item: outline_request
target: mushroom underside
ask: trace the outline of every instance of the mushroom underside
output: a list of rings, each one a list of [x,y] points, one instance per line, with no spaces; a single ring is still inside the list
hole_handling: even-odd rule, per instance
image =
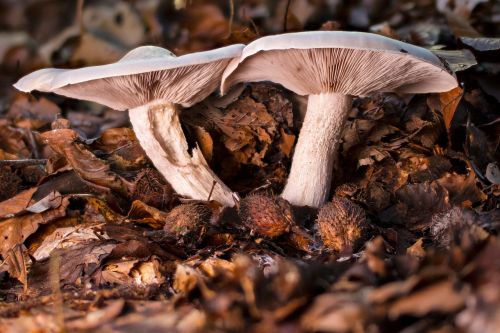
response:
[[[456,86],[456,79],[440,67],[417,58],[409,54],[358,49],[338,48],[329,49],[298,49],[276,50],[261,52],[243,60],[234,71],[226,71],[223,77],[222,90],[226,91],[230,86],[240,82],[247,82],[270,81],[278,83],[300,95],[322,94],[327,92],[347,94],[355,96],[365,96],[378,92],[424,93],[450,90]],[[233,62],[229,67],[235,67]]]
[[[53,91],[59,94],[74,98],[96,102],[118,110],[125,110],[141,106],[156,100],[162,100],[186,106],[190,106],[202,100],[217,88],[219,81],[213,78],[214,73],[221,73],[229,61],[229,58],[210,63],[176,68],[168,70],[147,72],[141,74],[110,77],[78,83],[61,87]]]

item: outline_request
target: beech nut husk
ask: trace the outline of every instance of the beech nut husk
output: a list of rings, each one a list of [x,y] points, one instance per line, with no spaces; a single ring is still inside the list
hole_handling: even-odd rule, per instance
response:
[[[259,194],[254,194],[246,197],[240,202],[239,214],[245,226],[258,235],[264,237],[274,238],[289,232],[293,222],[292,206],[285,200],[279,197]]]
[[[211,215],[211,210],[206,205],[198,203],[191,203],[187,204],[182,204],[174,208],[169,212],[165,222],[164,230],[166,234],[172,237],[184,239],[192,238],[195,239],[201,239],[205,233],[207,224]]]
[[[341,253],[350,252],[354,250],[360,246],[365,238],[369,227],[365,212],[362,207],[345,198],[339,197],[334,197],[332,201],[324,205],[320,210],[317,217],[316,222],[317,229],[324,246],[333,251]]]

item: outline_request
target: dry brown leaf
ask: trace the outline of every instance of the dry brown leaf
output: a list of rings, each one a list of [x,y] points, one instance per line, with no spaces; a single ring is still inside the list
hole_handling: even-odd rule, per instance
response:
[[[207,161],[211,161],[213,156],[213,149],[214,143],[212,138],[209,132],[204,129],[204,128],[199,126],[195,126],[195,132],[197,143],[198,143],[203,155]]]
[[[213,4],[192,4],[186,12],[186,14],[183,19],[182,28],[187,30],[189,36],[189,40],[186,40],[184,44],[180,46],[182,53],[206,50],[214,47],[222,42],[229,32],[229,24],[227,20],[219,7]]]
[[[24,131],[20,129],[9,126],[0,126],[0,149],[6,153],[14,155],[16,159],[30,158],[32,152],[27,143],[28,139],[26,137],[28,132]]]
[[[92,196],[88,196],[84,198],[85,202],[85,210],[82,218],[85,222],[102,223],[112,223],[119,224],[123,222],[124,218],[123,216],[115,212],[109,205],[110,203],[103,200],[99,198]]]
[[[263,160],[273,140],[277,133],[277,124],[273,117],[268,113],[264,104],[255,101],[251,98],[247,96],[237,101],[230,106],[228,111],[217,124],[224,134],[223,141],[227,149],[232,152],[237,161],[242,164],[253,164],[259,166],[265,166]]]
[[[445,126],[448,132],[450,130],[451,124],[456,110],[460,102],[463,95],[463,90],[459,86],[447,92],[441,93],[438,96],[434,95],[428,98],[428,104],[430,103],[431,109],[434,105],[435,110],[442,113]]]
[[[156,208],[150,206],[138,200],[134,200],[126,217],[135,222],[147,224],[154,229],[162,229],[164,225],[167,218],[168,214]]]
[[[177,292],[186,294],[193,290],[198,284],[201,279],[198,272],[190,266],[179,264],[176,269],[173,282],[173,287]]]
[[[463,290],[456,289],[451,280],[444,280],[415,291],[411,294],[394,301],[389,307],[388,313],[390,318],[394,319],[403,315],[424,316],[432,312],[436,312],[447,313],[454,312],[462,308],[465,302],[466,296]]]
[[[110,255],[117,245],[114,241],[98,240],[79,244],[63,251],[60,250],[61,260],[60,277],[62,282],[70,284],[74,283],[78,280],[83,283],[82,279],[88,279],[101,265],[102,261]],[[47,264],[43,260],[40,264]]]
[[[17,244],[5,253],[2,252],[3,261],[0,268],[2,272],[5,264],[7,270],[12,277],[17,279],[22,283],[24,287],[24,291],[27,292],[28,288],[28,283],[27,260],[29,260],[26,255],[22,245],[21,244]]]
[[[280,130],[280,134],[281,136],[279,146],[281,150],[285,156],[290,157],[290,155],[294,146],[295,142],[295,135],[291,134],[287,134],[281,127]]]
[[[91,330],[95,329],[104,324],[116,318],[123,311],[125,304],[125,300],[121,299],[107,301],[104,307],[100,309],[93,311],[89,311],[84,317],[76,319],[70,320],[65,323],[66,329],[71,330]]]
[[[76,171],[78,175],[87,181],[102,186],[107,187],[119,193],[124,196],[128,196],[131,190],[132,185],[124,179],[111,171],[109,165],[102,160],[96,157],[93,153],[86,149],[84,145],[78,142],[78,136],[76,132],[70,129],[59,129],[43,133],[42,138],[47,141],[51,148],[59,154],[65,157],[70,166]]]
[[[423,238],[419,238],[411,247],[407,248],[407,254],[408,254],[417,258],[424,258],[426,254],[426,252],[423,246]]]
[[[449,25],[453,33],[457,37],[469,37],[476,38],[482,36],[467,20],[463,18],[461,14],[456,13],[448,11],[445,15]]]
[[[134,267],[139,261],[138,259],[125,259],[117,262],[109,262],[105,264],[101,271],[99,275],[99,281],[101,284],[118,285],[133,285],[133,280],[130,275],[131,271]]]
[[[329,332],[362,332],[363,323],[368,310],[364,304],[357,301],[348,294],[342,293],[324,294],[317,297],[312,305],[301,318],[301,325],[305,330],[314,332],[318,331]]]
[[[11,198],[4,201],[0,202],[0,218],[4,218],[12,216],[21,212],[25,210],[29,205],[33,195],[38,189],[35,187],[24,191]]]
[[[15,254],[11,251],[15,251],[16,247],[20,247],[29,236],[35,232],[36,232],[40,224],[46,224],[51,222],[66,215],[66,209],[69,204],[69,198],[65,197],[58,208],[41,213],[15,217],[5,220],[0,223],[0,238],[2,241],[0,244],[0,253],[3,259],[7,264],[7,270],[15,276],[18,277],[23,277],[18,270],[17,265],[13,266],[9,264],[17,262],[12,260],[14,258],[8,259]]]
[[[50,254],[56,249],[67,249],[77,245],[87,243],[91,241],[102,239],[110,239],[107,235],[101,232],[98,228],[103,224],[90,222],[82,224],[75,218],[65,218],[55,221],[35,234],[30,237],[28,251],[36,260],[40,261],[49,258]]]
[[[33,129],[38,129],[53,122],[60,113],[61,115],[61,109],[53,102],[43,97],[37,100],[26,94],[18,94],[16,97],[7,114],[8,118],[15,120],[18,127]]]
[[[437,180],[437,183],[446,188],[450,195],[450,201],[455,205],[465,207],[469,207],[475,203],[485,201],[488,197],[476,184],[476,177],[474,173],[471,173],[467,176],[454,173],[446,173],[444,176]]]

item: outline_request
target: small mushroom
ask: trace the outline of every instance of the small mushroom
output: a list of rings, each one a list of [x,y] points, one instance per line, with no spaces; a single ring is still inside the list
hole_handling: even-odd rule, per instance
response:
[[[233,206],[236,196],[213,172],[197,147],[190,151],[180,124],[177,105],[188,107],[204,99],[218,87],[223,71],[231,59],[240,55],[243,45],[233,45],[210,51],[194,53],[178,57],[165,49],[153,46],[138,47],[128,53],[116,63],[70,70],[52,68],[39,70],[20,79],[14,86],[21,91],[28,92],[35,90],[46,92],[52,92],[69,97],[97,102],[117,110],[129,110],[130,120],[138,139],[149,158],[178,194],[197,200],[206,200],[210,197],[224,205]]]
[[[278,83],[300,95],[308,95],[307,113],[304,119],[295,151],[289,176],[282,197],[294,205],[321,206],[328,198],[332,176],[333,164],[341,137],[343,128],[350,110],[353,96],[365,96],[378,92],[423,93],[447,91],[457,86],[457,81],[453,73],[449,72],[439,58],[426,49],[374,34],[357,32],[320,31],[285,34],[261,38],[244,47],[241,57],[233,60],[226,69],[222,77],[221,90],[223,94],[231,86],[240,82],[271,81]]]

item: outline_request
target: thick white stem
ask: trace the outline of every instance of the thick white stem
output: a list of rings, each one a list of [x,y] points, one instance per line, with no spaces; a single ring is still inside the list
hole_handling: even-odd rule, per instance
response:
[[[154,165],[170,184],[177,193],[192,199],[205,200],[209,198],[227,206],[234,206],[238,196],[227,187],[213,172],[198,148],[193,148],[189,153],[187,142],[181,127],[176,107],[172,104],[161,101],[157,101],[129,110],[129,116],[135,133],[142,147]]]
[[[281,196],[294,205],[320,207],[327,200],[330,189],[334,161],[344,125],[351,108],[352,100],[351,96],[333,93],[323,94],[309,96],[307,110],[295,149],[291,169],[286,186]]]

